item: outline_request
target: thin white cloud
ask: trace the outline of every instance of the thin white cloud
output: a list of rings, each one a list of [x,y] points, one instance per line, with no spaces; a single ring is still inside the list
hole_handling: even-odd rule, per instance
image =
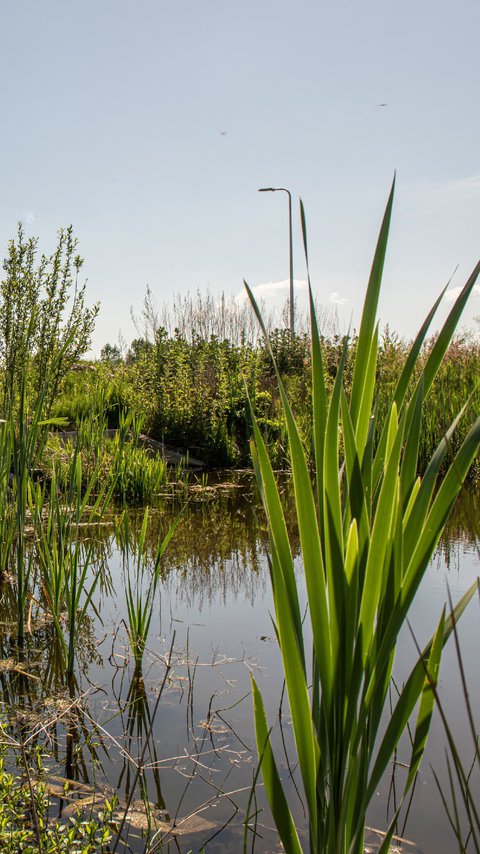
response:
[[[462,290],[461,286],[453,288],[446,291],[444,298],[445,302],[452,303],[457,299]],[[471,296],[476,298],[480,297],[480,285],[476,284],[472,289]]]
[[[447,182],[443,189],[444,192],[458,194],[465,196],[476,196],[480,195],[480,175],[474,175]]]
[[[331,292],[329,296],[329,300],[332,304],[337,305],[344,305],[348,302],[347,298],[343,297],[337,292]]]
[[[250,288],[257,299],[266,299],[280,295],[284,292],[288,292],[290,287],[290,279],[261,283]],[[304,290],[307,286],[307,282],[303,280],[294,279],[294,291]],[[248,298],[245,288],[235,298],[241,304],[245,302]]]
[[[456,195],[464,197],[480,195],[480,173],[460,178],[434,182],[418,182],[410,184],[403,184],[401,188],[407,192],[449,196]]]
[[[406,200],[410,197],[409,201],[415,205],[415,209],[403,215],[412,218],[430,214],[456,203],[464,203],[470,200],[474,200],[480,198],[480,173],[460,178],[436,182],[421,182],[401,186],[406,195]]]

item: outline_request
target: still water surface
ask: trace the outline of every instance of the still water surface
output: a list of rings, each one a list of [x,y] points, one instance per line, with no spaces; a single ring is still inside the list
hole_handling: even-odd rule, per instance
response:
[[[289,773],[285,751],[293,757],[292,736],[287,704],[281,705],[283,679],[279,653],[270,616],[272,607],[266,552],[266,534],[252,484],[247,480],[222,493],[200,495],[191,501],[164,558],[161,588],[152,619],[141,679],[135,679],[126,633],[125,564],[117,538],[112,532],[98,540],[98,562],[104,575],[95,595],[96,614],[88,622],[79,641],[79,689],[84,692],[83,712],[70,734],[69,753],[59,731],[60,745],[53,768],[58,774],[114,788],[122,799],[129,796],[135,769],[126,754],[136,759],[143,749],[145,732],[152,721],[153,735],[146,750],[148,795],[158,814],[186,832],[175,838],[165,836],[162,850],[179,851],[199,850],[204,842],[209,852],[239,852],[243,850],[244,820],[256,763],[249,676],[253,673],[263,693],[279,765],[286,781]],[[447,582],[454,603],[480,573],[478,555],[468,522],[475,519],[475,502],[469,501],[467,511],[460,506],[419,591],[410,615],[411,631],[405,628],[399,647],[395,674],[398,681],[406,677],[417,655],[412,635],[422,648],[434,631],[447,596]],[[444,786],[448,783],[442,722],[436,714],[428,749],[403,835],[416,845],[405,850],[439,854],[449,854],[456,849],[433,775],[433,769]],[[454,644],[448,643],[441,666],[440,694],[463,757],[472,756]],[[474,599],[462,619],[460,629],[461,645],[472,702],[480,720],[478,664],[480,632],[480,602]],[[280,851],[260,781],[249,812],[254,813],[255,849],[259,854]],[[384,782],[372,806],[368,823],[374,828],[385,828],[393,794],[389,779]],[[149,546],[153,555],[156,544],[179,509],[164,505],[152,512]],[[305,839],[306,825],[302,804],[291,782],[286,784],[293,815]],[[155,711],[155,706],[165,673],[164,659],[173,643],[172,668]],[[307,604],[301,566],[298,556],[296,566],[301,602]],[[133,829],[130,843],[134,851],[145,850]],[[398,761],[409,761],[408,743],[400,748]],[[252,850],[253,833],[248,834],[248,850]],[[284,505],[290,507],[287,485]],[[292,517],[292,540],[296,542]]]

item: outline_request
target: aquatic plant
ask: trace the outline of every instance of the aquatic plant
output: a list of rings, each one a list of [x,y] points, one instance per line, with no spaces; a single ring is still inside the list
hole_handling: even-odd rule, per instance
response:
[[[114,480],[114,495],[118,501],[128,506],[141,505],[153,500],[167,481],[168,469],[166,462],[159,454],[154,454],[147,449],[139,446],[138,442],[142,424],[142,419],[137,417],[132,412],[127,414],[120,413],[119,430],[116,436],[110,443],[106,442],[103,448],[103,465],[106,470],[106,476]]]
[[[147,509],[144,514],[140,533],[136,541],[131,537],[128,513],[124,513],[124,518],[122,534],[122,547],[124,562],[124,572],[127,614],[126,629],[137,672],[141,672],[143,658],[151,622],[156,595],[160,578],[161,562],[164,553],[174,533],[180,519],[181,513],[175,519],[157,548],[153,565],[149,564],[146,554],[146,542],[149,514]],[[132,557],[135,565],[132,572]]]
[[[0,720],[0,848],[3,854],[14,854],[19,851],[42,852],[49,854],[56,852],[67,854],[91,854],[108,851],[112,835],[111,827],[115,802],[106,802],[103,810],[93,811],[90,799],[88,811],[80,807],[68,823],[55,816],[48,781],[48,769],[45,764],[39,747],[29,747],[27,751],[23,740],[14,738],[9,734],[9,727]],[[22,776],[10,772],[16,756],[22,769]]]
[[[60,423],[61,419],[43,419],[45,399],[48,389],[47,381],[42,384],[30,411],[25,376],[21,382],[18,413],[14,416],[12,412],[4,424],[5,435],[0,445],[0,451],[4,457],[0,466],[5,473],[9,467],[9,482],[11,479],[12,493],[8,490],[0,496],[0,502],[5,506],[0,516],[5,518],[5,509],[12,500],[16,522],[15,531],[16,583],[19,645],[23,643],[25,628],[25,611],[33,557],[32,551],[25,548],[25,531],[28,512],[39,512],[39,494],[35,487],[35,480],[40,473],[36,467],[46,440],[47,431],[50,426]],[[10,528],[8,536],[12,533]]]
[[[55,466],[59,483],[65,491],[70,481],[72,460],[78,443],[82,460],[83,488],[87,489],[91,478],[95,476],[98,484],[106,484],[112,488],[112,496],[117,504],[129,506],[143,505],[152,501],[163,489],[169,476],[179,481],[183,472],[170,469],[162,456],[138,444],[143,420],[132,412],[123,412],[119,414],[117,431],[113,435],[107,428],[106,413],[100,412],[80,419],[77,430],[72,437],[58,436],[53,433],[49,436],[42,462],[48,475]]]
[[[49,484],[34,490],[30,509],[36,535],[36,554],[39,562],[43,591],[60,640],[67,655],[67,675],[72,676],[74,671],[75,649],[79,626],[87,610],[100,577],[98,572],[94,573],[92,581],[87,585],[88,576],[94,564],[94,541],[80,536],[80,526],[93,526],[104,517],[112,498],[115,482],[103,480],[100,460],[85,482],[82,466],[83,435],[79,432],[66,476],[64,469],[60,480],[57,473],[58,466],[54,464]],[[66,613],[68,629],[68,647],[65,642],[62,627],[62,616]],[[46,519],[44,512],[45,506],[47,510]],[[64,479],[66,483],[62,489]]]
[[[461,691],[464,699],[465,713],[462,723],[470,743],[468,760],[463,757],[458,745],[458,724],[454,727],[453,722],[449,721],[439,689],[435,689],[436,704],[444,727],[447,741],[446,758],[448,784],[441,782],[441,778],[433,768],[433,773],[444,809],[456,840],[459,852],[463,854],[468,850],[480,853],[480,805],[478,795],[478,787],[480,770],[479,721],[471,697],[471,687],[467,681],[465,661],[462,654],[458,628],[454,625],[454,637]],[[470,523],[475,535],[475,544],[478,557],[480,558],[480,550],[478,532],[478,524],[475,517]],[[480,601],[480,578],[477,578],[477,587]]]
[[[437,631],[414,665],[390,715],[386,707],[398,637],[452,507],[480,445],[480,418],[476,420],[442,476],[440,472],[464,405],[429,460],[422,478],[418,474],[423,404],[440,367],[463,308],[480,271],[479,263],[464,287],[418,372],[421,347],[441,298],[436,301],[410,348],[382,423],[376,424],[378,330],[376,315],[393,202],[393,185],[377,243],[352,365],[353,375],[347,394],[343,383],[349,348],[346,340],[331,392],[326,378],[322,349],[310,288],[312,364],[312,433],[316,479],[312,482],[306,451],[278,370],[277,379],[287,427],[313,646],[310,674],[304,629],[281,498],[261,431],[255,421],[252,455],[269,528],[271,578],[275,609],[275,626],[281,652],[298,759],[308,814],[310,852],[362,854],[367,807],[419,702],[404,795],[411,789],[424,751],[434,703],[434,692],[443,644],[473,594],[475,585],[463,596],[450,616],[440,615]],[[256,737],[262,774],[273,817],[286,852],[301,852],[302,848],[275,760],[262,698],[256,682],[252,678]],[[395,827],[396,811],[381,849],[387,851]],[[308,249],[303,206],[301,211],[307,269]],[[262,325],[261,315],[247,286],[250,298]],[[406,395],[413,380],[414,391]]]

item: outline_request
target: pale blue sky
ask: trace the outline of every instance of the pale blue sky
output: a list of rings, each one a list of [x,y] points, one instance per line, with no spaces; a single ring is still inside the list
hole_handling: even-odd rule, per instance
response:
[[[116,340],[120,329],[128,340],[135,335],[128,310],[140,304],[147,282],[160,303],[176,292],[208,288],[214,292],[239,293],[244,276],[251,285],[281,281],[288,277],[287,202],[285,195],[258,195],[258,186],[286,186],[303,198],[307,209],[314,286],[319,299],[327,304],[333,291],[346,301],[337,308],[342,321],[357,321],[378,228],[395,168],[398,186],[380,316],[404,335],[413,335],[437,293],[459,264],[453,285],[462,285],[480,255],[480,118],[478,42],[480,3],[434,0],[340,0],[336,2],[269,0],[82,0],[3,0],[0,10],[0,76],[2,117],[0,234],[2,251],[21,217],[46,251],[53,249],[56,228],[72,223],[80,240],[90,300],[102,303],[93,349]],[[295,276],[301,280],[305,275],[296,223]],[[466,312],[466,321],[480,314],[478,294]]]

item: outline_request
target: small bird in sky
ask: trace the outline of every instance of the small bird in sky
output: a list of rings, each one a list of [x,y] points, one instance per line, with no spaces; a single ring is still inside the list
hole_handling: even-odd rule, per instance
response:
[[[377,106],[382,107],[386,107],[389,105],[386,103],[381,103]]]
[[[228,131],[229,130],[219,130],[220,135],[224,136],[227,135]]]

